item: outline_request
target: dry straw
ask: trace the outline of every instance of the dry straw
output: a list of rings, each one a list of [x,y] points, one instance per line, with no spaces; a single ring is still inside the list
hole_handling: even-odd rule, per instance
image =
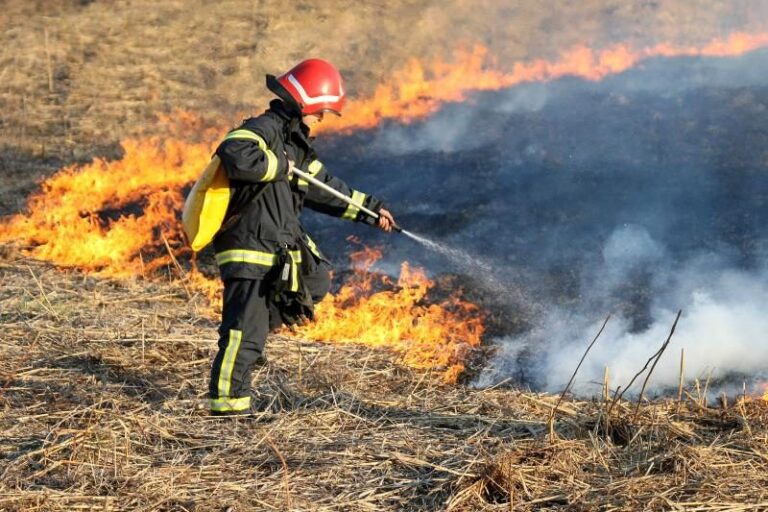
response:
[[[695,511],[760,510],[768,508],[768,456],[765,405],[760,401],[732,400],[729,408],[707,407],[689,394],[639,404],[618,399],[607,418],[608,390],[602,400],[561,400],[552,427],[557,435],[550,443],[547,424],[559,397],[500,387],[486,390],[440,384],[438,373],[414,371],[398,365],[386,350],[318,343],[275,336],[269,342],[270,365],[256,376],[255,385],[262,412],[243,419],[210,418],[202,406],[210,361],[215,349],[215,322],[201,313],[206,306],[200,297],[188,296],[175,274],[167,283],[119,283],[70,274],[7,254],[0,266],[0,357],[0,510],[248,511],[255,510],[684,510]]]

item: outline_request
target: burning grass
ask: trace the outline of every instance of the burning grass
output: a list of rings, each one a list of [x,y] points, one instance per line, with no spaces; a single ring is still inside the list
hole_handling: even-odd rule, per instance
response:
[[[465,362],[480,344],[485,329],[484,314],[478,306],[463,299],[461,289],[454,289],[441,301],[433,301],[431,292],[435,287],[435,282],[427,278],[423,269],[410,267],[407,262],[403,263],[396,283],[387,276],[371,272],[372,267],[382,256],[381,250],[363,247],[349,256],[354,268],[353,274],[335,294],[329,294],[317,307],[317,321],[297,329],[297,334],[307,339],[327,341],[333,343],[348,343],[387,348],[400,355],[408,366],[419,369],[435,369],[441,372],[445,383],[454,384],[465,369]]]
[[[125,283],[63,273],[42,264],[7,255],[0,267],[4,286],[0,292],[0,401],[0,510],[454,510],[757,510],[767,508],[768,408],[760,399],[710,407],[692,390],[681,405],[675,399],[644,403],[636,417],[633,403],[621,401],[607,418],[603,401],[565,401],[559,408],[552,438],[546,423],[557,396],[504,389],[481,390],[444,384],[439,373],[408,368],[390,351],[351,345],[320,344],[278,335],[269,339],[270,367],[259,375],[255,385],[265,412],[249,418],[222,420],[209,417],[202,406],[210,360],[215,350],[215,324],[198,313],[206,306],[202,295],[189,298],[179,282]]]

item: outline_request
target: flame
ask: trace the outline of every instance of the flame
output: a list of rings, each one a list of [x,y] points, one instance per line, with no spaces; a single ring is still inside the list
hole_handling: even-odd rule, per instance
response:
[[[97,159],[89,165],[66,167],[44,182],[40,190],[27,200],[28,215],[16,215],[0,225],[0,242],[17,241],[29,246],[28,252],[36,258],[49,261],[64,267],[75,267],[106,276],[122,278],[145,275],[171,260],[161,239],[181,241],[180,227],[177,218],[184,200],[182,189],[199,176],[201,162],[208,161],[211,153],[211,144],[193,144],[151,137],[146,139],[129,139],[122,142],[125,157],[116,161]]]
[[[127,278],[138,276],[151,277],[154,271],[174,262],[172,252],[185,253],[178,220],[183,203],[183,191],[197,178],[224,129],[207,123],[193,113],[177,112],[160,118],[155,134],[122,140],[123,158],[114,162],[96,158],[92,164],[66,167],[41,184],[41,191],[28,198],[27,213],[7,217],[0,225],[0,243],[18,243],[29,256],[104,276]],[[554,61],[540,59],[515,63],[503,72],[483,45],[457,51],[451,62],[440,60],[427,64],[412,58],[370,97],[350,101],[343,118],[319,126],[325,131],[347,132],[357,129],[372,128],[389,119],[407,122],[430,115],[447,102],[465,101],[473,91],[495,90],[526,82],[546,81],[569,75],[595,81],[630,68],[651,57],[705,56],[712,57],[735,56],[768,45],[768,34],[737,33],[723,39],[716,39],[701,47],[685,47],[663,44],[637,50],[623,44],[596,51],[583,46],[571,48]],[[310,337],[390,346],[402,354],[406,363],[420,368],[437,365],[445,369],[449,383],[462,371],[463,351],[478,344],[483,329],[475,308],[456,297],[437,305],[426,302],[432,284],[423,273],[404,264],[398,282],[385,291],[375,291],[373,278],[361,274],[318,307],[320,321],[304,331]],[[199,273],[194,265],[185,278],[186,285],[213,298],[219,293],[219,284]],[[158,133],[201,133],[196,143],[169,135],[159,138]]]
[[[768,381],[761,381],[756,382],[753,386],[754,391],[751,393],[751,397],[758,398],[764,402],[768,402]]]
[[[404,67],[393,74],[391,80],[378,86],[371,98],[349,101],[341,118],[331,124],[319,126],[322,131],[349,131],[374,128],[386,119],[408,122],[423,118],[435,112],[443,103],[465,101],[471,92],[503,89],[523,83],[549,81],[568,76],[573,76],[594,81],[628,70],[644,60],[656,57],[723,57],[738,56],[768,45],[768,33],[759,34],[735,33],[725,38],[717,38],[702,47],[678,46],[665,43],[635,50],[630,45],[620,44],[601,50],[593,50],[584,46],[573,47],[554,61],[538,59],[527,62],[515,62],[509,72],[499,71],[496,61],[489,56],[489,50],[480,44],[468,49],[460,49],[455,52],[454,59],[450,64],[440,60],[425,64],[415,59],[408,60]]]
[[[759,378],[747,384],[746,380],[743,384],[743,390],[736,398],[736,403],[763,403],[768,402],[768,381],[762,380],[764,378]]]
[[[365,248],[350,255],[355,275],[334,295],[329,295],[317,307],[317,321],[297,330],[305,337],[321,341],[361,344],[392,349],[401,356],[404,363],[415,368],[436,368],[443,372],[443,378],[446,383],[454,383],[464,369],[464,361],[471,348],[479,346],[484,331],[482,314],[475,305],[462,300],[460,292],[456,292],[439,304],[428,304],[428,293],[434,286],[421,269],[412,269],[407,262],[403,262],[398,280],[395,284],[386,276],[378,276],[370,269],[381,256],[381,250]]]

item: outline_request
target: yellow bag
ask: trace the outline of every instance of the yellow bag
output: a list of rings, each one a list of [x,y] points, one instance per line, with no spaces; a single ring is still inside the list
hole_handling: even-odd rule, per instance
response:
[[[195,184],[186,199],[182,215],[182,225],[191,247],[196,253],[202,249],[211,242],[223,223],[230,199],[230,182],[218,156],[214,155],[201,176]]]
[[[186,199],[182,215],[182,226],[191,247],[196,253],[211,242],[221,227],[228,208],[230,197],[230,182],[218,156],[214,155],[193,187]],[[256,133],[246,129],[238,129],[230,132],[223,140],[236,139],[247,139],[256,142],[260,149],[265,152],[269,165],[264,181],[273,180],[277,172],[278,162],[276,157],[269,149],[264,139]]]

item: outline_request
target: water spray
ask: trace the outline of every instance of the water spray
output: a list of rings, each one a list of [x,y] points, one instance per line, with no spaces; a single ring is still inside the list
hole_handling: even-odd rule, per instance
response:
[[[478,275],[477,269],[481,271],[478,277],[484,288],[497,293],[509,293],[509,285],[501,282],[496,278],[500,273],[490,264],[464,251],[450,247],[406,230],[394,223],[393,229],[397,232],[401,233],[428,248],[445,256],[455,264],[471,274]],[[349,197],[331,187],[303,171],[293,168],[292,172],[306,181],[322,189],[373,217],[378,219],[380,215],[356,202]]]

